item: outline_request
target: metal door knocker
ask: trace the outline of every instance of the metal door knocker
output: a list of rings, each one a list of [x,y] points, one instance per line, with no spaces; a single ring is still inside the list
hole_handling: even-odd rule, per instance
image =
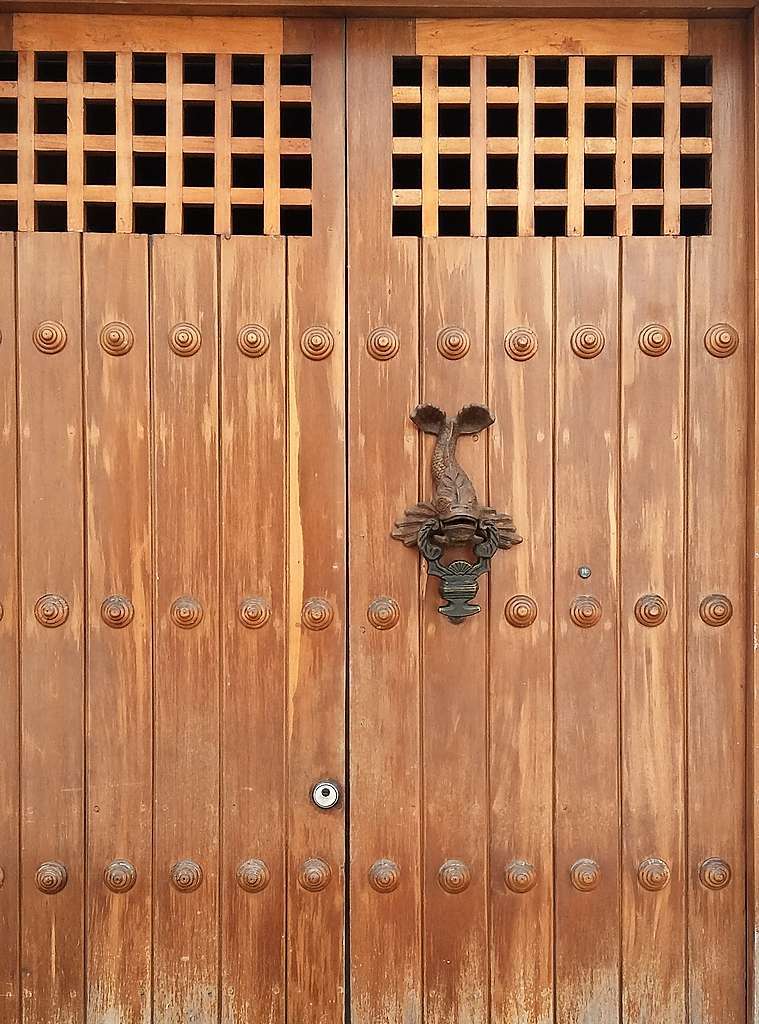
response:
[[[494,424],[494,418],[484,405],[467,405],[453,418],[434,405],[420,405],[411,414],[411,419],[421,431],[438,436],[432,458],[432,475],[435,491],[431,502],[422,502],[406,510],[404,517],[396,522],[391,536],[410,547],[416,545],[428,563],[428,573],[439,578],[440,596],[447,602],[438,610],[456,624],[480,611],[480,607],[472,602],[478,591],[480,576],[489,571],[491,559],[498,549],[507,549],[522,541],[513,524],[511,516],[480,504],[471,479],[456,461],[456,448],[459,436],[479,433]],[[477,562],[455,559],[444,565],[441,558],[445,549],[471,544]]]

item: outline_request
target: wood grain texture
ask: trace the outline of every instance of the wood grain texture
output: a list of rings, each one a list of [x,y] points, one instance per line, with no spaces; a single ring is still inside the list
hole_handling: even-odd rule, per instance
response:
[[[0,863],[5,877],[0,892],[0,945],[4,951],[0,973],[0,1023],[16,1024],[21,1015],[19,940],[19,858],[20,836],[19,777],[19,715],[20,703],[18,642],[19,632],[17,504],[19,482],[17,476],[17,437],[15,265],[14,240],[11,234],[1,234],[0,239],[0,277],[5,283],[0,292],[0,489],[5,497],[0,506],[0,596],[0,746],[4,753],[0,765],[0,817],[6,825],[0,833]]]
[[[616,1018],[619,1001],[619,913],[617,573],[618,463],[618,242],[598,239],[556,239],[556,323],[555,610],[555,701],[556,1015],[567,1024]],[[569,613],[574,601],[591,596],[601,603],[601,620],[589,629],[575,624]],[[570,868],[583,858],[597,862],[600,878],[591,891],[580,891],[570,880]],[[582,336],[604,340],[602,350],[592,358],[579,357],[570,342],[578,328]],[[581,566],[589,566],[593,575],[586,581],[577,574]]]
[[[487,747],[487,659],[488,593],[482,584],[477,598],[483,612],[462,625],[454,625],[438,613],[440,601],[437,578],[425,577],[422,628],[422,720],[423,726],[425,1019],[431,1024],[460,1020],[485,1024],[489,1015],[489,981],[487,887],[488,770]],[[454,416],[463,405],[484,401],[487,385],[485,345],[486,315],[486,244],[484,240],[442,238],[422,243],[422,401],[435,403]],[[486,493],[486,438],[462,439],[458,455],[481,497]],[[469,333],[469,353],[457,363],[455,372],[436,346],[439,331],[452,325]],[[439,869],[449,858],[464,861],[471,873],[471,883],[465,891],[453,894],[444,891],[438,880]],[[431,494],[430,467],[433,437],[423,436],[422,499]]]
[[[685,719],[683,614],[685,437],[685,239],[631,238],[622,243],[621,415],[622,419],[620,536],[622,689],[621,694],[623,868],[622,877],[622,1000],[624,1020],[649,1019],[675,1024],[686,1022],[685,979]],[[651,892],[639,871],[650,856],[663,860],[670,872],[669,883]],[[651,602],[647,619],[637,602],[652,594],[663,599],[666,617],[661,622]]]
[[[18,366],[20,459],[21,655],[22,712],[21,717],[22,900],[21,949],[23,968],[23,1020],[29,1024],[65,1024],[83,1019],[84,882],[83,805],[84,765],[84,663],[83,618],[84,590],[82,380],[80,240],[75,234],[19,234],[18,239]],[[69,878],[63,890],[49,896],[34,884],[39,866],[52,860],[64,865]],[[58,626],[44,626],[34,615],[40,597],[57,594],[67,602],[68,615]],[[32,339],[36,329],[48,320],[52,325],[42,338],[66,339],[62,350],[42,352]]]
[[[284,1020],[286,991],[284,948],[285,918],[285,777],[286,695],[285,570],[287,521],[285,503],[285,240],[268,238],[228,238],[221,241],[221,494],[222,530],[222,805],[221,972],[222,1020],[228,1024],[246,1021],[275,1024]],[[271,878],[263,891],[248,892],[237,883],[240,866],[253,859],[262,860]],[[266,622],[252,609],[244,625],[246,599],[262,600]],[[259,356],[256,341],[264,337],[269,346]]]
[[[308,0],[281,0],[277,4],[267,0],[150,0],[150,4],[142,0],[62,0],[0,0],[0,11],[88,13],[105,12],[119,12],[123,14],[178,14],[226,15],[239,14],[303,16],[304,12],[314,16],[350,16],[390,18],[421,16],[428,17],[437,16],[470,18],[492,16],[507,10],[511,16],[527,17],[539,11],[542,17],[566,18],[568,8],[554,0],[538,0],[531,6],[526,6],[523,0],[483,0],[473,5],[462,4],[460,0],[427,0],[421,4],[411,0]],[[586,0],[577,12],[584,16],[608,16],[609,12],[618,12],[620,17],[658,16],[669,17],[675,12],[684,17],[726,17],[752,8],[754,0],[653,0],[644,7],[622,0]]]
[[[490,579],[491,620],[490,627],[490,866],[492,1019],[547,1024],[553,1020],[553,767],[552,763],[553,499],[553,242],[549,239],[492,239],[489,244],[489,406],[497,421],[489,433],[490,505],[510,512],[524,543],[495,557]],[[506,617],[507,603],[520,594],[535,602],[537,615],[533,625],[515,627]],[[531,866],[535,883],[528,891],[515,891],[506,884],[506,870],[520,860]],[[534,341],[535,353],[527,359],[514,359],[509,353],[522,353]]]
[[[145,1024],[151,1016],[152,684],[151,632],[150,361],[148,338],[148,240],[138,236],[89,234],[84,236],[83,277],[87,502],[87,792],[87,967],[88,1019],[94,1022],[111,1018],[127,1024]],[[136,882],[128,892],[110,890],[105,875],[111,863],[127,859],[136,872]],[[133,345],[123,354],[112,354],[103,347],[103,340],[117,352],[122,338]],[[124,608],[132,612],[132,621],[120,627]]]
[[[309,798],[312,784],[327,777],[345,786],[345,633],[346,626],[345,411],[345,251],[344,202],[345,194],[344,27],[341,22],[287,22],[285,52],[312,53],[313,169],[313,236],[287,239],[288,424],[288,907],[288,1017],[324,1024],[338,1024],[344,1017],[344,916],[345,802],[330,812],[318,811]],[[298,882],[305,861],[318,857],[328,864],[332,876],[324,889],[310,892]],[[313,598],[328,602],[333,618],[325,629],[308,628],[304,604]]]
[[[759,669],[757,648],[753,641],[759,622],[759,559],[755,556],[759,549],[759,418],[757,414],[757,390],[759,386],[759,354],[754,346],[753,367],[749,363],[750,381],[750,404],[752,427],[749,431],[749,464],[754,468],[749,481],[748,518],[748,563],[752,568],[750,580],[749,614],[752,625],[751,645],[748,657],[747,734],[747,931],[748,936],[747,1015],[759,1016],[759,831],[759,690]],[[755,7],[752,19],[752,43],[750,61],[753,88],[749,90],[749,109],[753,130],[748,141],[753,152],[750,161],[751,177],[749,186],[754,212],[750,273],[753,289],[749,297],[751,323],[754,339],[759,335],[759,279],[756,274],[759,262],[759,126],[757,115],[757,102],[759,95],[759,12]]]
[[[167,1024],[215,1018],[218,1012],[219,730],[219,629],[218,376],[216,240],[162,236],[153,240],[152,265],[154,524],[155,589],[154,596],[154,1001]],[[169,879],[173,866],[186,858],[196,862],[202,870],[202,883],[192,891],[179,891]],[[196,601],[201,620],[184,629],[172,609],[176,600]],[[195,354],[182,355],[172,349],[171,341],[181,346],[185,335],[201,339]],[[177,325],[190,325],[183,335],[176,335]]]

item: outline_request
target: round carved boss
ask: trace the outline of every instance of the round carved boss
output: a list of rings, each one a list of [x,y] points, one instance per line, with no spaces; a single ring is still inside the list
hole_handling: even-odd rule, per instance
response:
[[[60,862],[56,861],[49,861],[40,864],[35,874],[35,884],[39,891],[47,895],[53,895],[63,890],[68,882],[68,875],[66,867]]]
[[[732,877],[732,870],[728,862],[721,858],[717,857],[713,857],[707,859],[702,862],[699,868],[699,880],[704,887],[714,891],[724,889],[730,882]]]
[[[58,594],[45,594],[38,599],[34,607],[34,613],[37,620],[40,624],[48,628],[57,628],[64,624],[68,618],[69,612],[69,606],[65,598]]]
[[[645,594],[637,600],[634,611],[636,619],[643,625],[647,627],[654,627],[659,625],[665,621],[668,613],[668,607],[667,603],[663,597],[657,594]]]
[[[737,331],[732,325],[725,323],[720,323],[710,327],[706,332],[704,338],[704,344],[708,352],[716,358],[725,358],[735,353],[739,344],[739,336]]]
[[[638,868],[637,876],[640,886],[649,891],[659,891],[663,889],[669,884],[671,876],[670,868],[666,861],[657,857],[648,857],[641,862]]]
[[[536,621],[538,609],[535,601],[531,596],[519,594],[511,597],[506,603],[504,613],[507,622],[511,625],[517,628],[526,628],[532,625]]]
[[[32,338],[35,345],[39,351],[45,354],[54,354],[60,352],[65,346],[67,339],[67,334],[63,325],[56,321],[47,320],[39,323],[33,332]]]
[[[308,628],[315,631],[320,631],[326,629],[331,623],[334,617],[334,613],[331,605],[326,599],[314,597],[309,599],[304,603],[301,615],[303,624]]]
[[[249,629],[257,629],[262,627],[267,624],[271,617],[271,609],[269,605],[263,597],[255,596],[243,598],[240,602],[238,608],[238,617],[242,625]]]
[[[113,321],[104,325],[100,332],[99,342],[103,350],[111,356],[118,357],[125,355],[132,349],[135,339],[134,334],[130,326],[120,321]]]
[[[267,887],[270,881],[270,870],[265,862],[256,858],[252,858],[243,862],[238,866],[236,874],[238,884],[245,892],[256,893],[262,891]]]
[[[253,358],[257,358],[265,354],[270,346],[270,335],[266,328],[258,324],[245,324],[239,330],[237,336],[237,344],[240,351],[246,356]]]
[[[200,886],[203,880],[203,871],[201,866],[195,861],[189,858],[180,860],[173,865],[170,871],[170,880],[175,889],[182,893],[187,893],[197,890]]]
[[[456,894],[463,892],[469,887],[471,880],[471,871],[468,865],[459,859],[449,859],[442,864],[438,872],[438,881],[441,888],[447,893]]]
[[[527,861],[523,860],[514,860],[504,869],[504,879],[506,887],[511,891],[518,894],[525,893],[533,889],[537,881],[537,873],[534,865]]]
[[[591,595],[580,595],[573,600],[570,607],[570,617],[573,623],[581,628],[590,628],[596,625],[600,620],[602,612],[601,605],[597,598]]]
[[[324,890],[330,883],[332,876],[332,872],[328,863],[322,859],[317,857],[308,859],[301,865],[298,875],[298,883],[305,891],[316,892]]]
[[[706,625],[717,627],[725,625],[731,618],[733,613],[733,608],[730,600],[725,594],[712,594],[703,598],[700,604],[699,610],[700,616]]]
[[[391,597],[385,596],[381,596],[372,601],[367,610],[367,618],[369,622],[375,629],[382,630],[388,630],[394,628],[398,623],[400,619],[400,608],[397,602]]]
[[[600,879],[600,869],[597,862],[589,858],[581,858],[576,861],[570,869],[570,880],[575,889],[581,892],[587,892],[596,888]]]
[[[203,618],[204,613],[202,606],[198,600],[190,596],[185,595],[179,597],[174,600],[170,608],[170,617],[174,624],[183,629],[190,629],[199,625]]]
[[[585,359],[590,359],[599,355],[605,346],[605,336],[599,328],[593,325],[581,325],[574,330],[570,339],[570,345],[573,352],[579,357]]]
[[[670,348],[672,341],[671,332],[664,326],[657,323],[651,323],[642,328],[639,335],[638,342],[639,347],[643,353],[649,356],[654,357],[660,356],[666,353]]]
[[[388,893],[397,889],[400,881],[400,868],[395,862],[389,859],[380,859],[373,864],[368,873],[369,883],[374,890],[380,893]]]
[[[115,893],[125,893],[132,889],[136,882],[137,874],[135,867],[131,862],[125,859],[118,859],[109,864],[105,869],[103,877],[104,883],[109,890]]]
[[[105,598],[101,605],[101,617],[106,624],[112,628],[124,628],[132,622],[134,617],[134,607],[130,599],[122,595],[110,595]]]
[[[437,336],[436,343],[438,351],[445,359],[456,360],[463,358],[469,351],[471,343],[468,332],[460,327],[449,326],[440,330]]]
[[[504,347],[507,354],[515,361],[527,361],[537,353],[538,341],[536,332],[531,328],[523,326],[513,328],[506,333],[504,340]]]
[[[301,337],[300,346],[304,355],[311,360],[319,361],[328,357],[334,349],[334,336],[327,326],[314,326],[305,330]]]
[[[182,357],[189,357],[195,355],[200,349],[202,342],[201,332],[196,325],[185,322],[181,322],[175,325],[169,333],[169,346],[176,354]]]
[[[381,361],[387,361],[395,357],[400,349],[400,343],[398,335],[391,327],[378,327],[371,331],[367,338],[366,344],[367,352],[375,359]]]

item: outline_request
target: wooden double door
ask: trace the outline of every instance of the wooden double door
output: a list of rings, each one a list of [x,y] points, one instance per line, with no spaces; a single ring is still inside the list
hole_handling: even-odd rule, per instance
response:
[[[682,103],[711,102],[709,149],[709,233],[687,236],[673,223],[672,180],[637,197],[645,210],[662,203],[661,232],[648,235],[619,159],[614,230],[600,237],[577,225],[577,182],[546,196],[528,174],[546,141],[533,124],[544,99],[555,108],[602,53],[568,51],[568,86],[534,84],[541,53],[518,57],[518,142],[514,232],[503,228],[510,197],[474,181],[509,146],[477,131],[475,90],[515,88],[487,82],[486,50],[466,32],[447,46],[466,59],[470,84],[445,84],[429,25],[383,21],[311,25],[313,224],[309,237],[22,232],[0,236],[0,632],[2,1022],[388,1024],[742,1024],[747,1021],[747,728],[749,283],[741,26],[722,22],[666,38],[665,75],[691,55],[710,58],[710,80]],[[406,508],[431,495],[432,438],[420,435],[408,414],[421,401],[453,414],[470,402],[488,405],[496,423],[460,440],[458,457],[483,502],[512,514],[523,543],[496,554],[479,587],[480,613],[456,625],[441,614],[437,579],[390,532]],[[470,187],[447,196],[440,155],[456,148],[431,119],[445,104],[470,107]],[[654,105],[659,92],[621,95],[634,58],[617,49],[617,147],[624,148],[625,101]],[[422,160],[421,188],[393,188],[393,154]],[[422,112],[419,147],[394,129],[418,99]],[[565,139],[569,167],[589,175],[570,116]],[[563,237],[541,213],[566,204]],[[319,807],[318,782],[339,794],[335,806]],[[468,228],[443,213],[468,208]]]

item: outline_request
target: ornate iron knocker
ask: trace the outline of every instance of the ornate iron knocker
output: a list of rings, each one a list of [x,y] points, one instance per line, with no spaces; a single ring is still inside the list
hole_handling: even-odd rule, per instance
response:
[[[480,576],[489,571],[491,559],[498,549],[507,549],[521,541],[510,515],[480,504],[470,478],[457,462],[456,449],[459,436],[478,433],[492,425],[495,419],[484,405],[464,406],[455,417],[449,417],[440,409],[432,405],[420,405],[412,412],[411,419],[420,430],[437,436],[432,462],[432,474],[435,492],[431,502],[422,502],[406,510],[404,517],[396,522],[391,535],[408,546],[416,546],[427,561],[429,574],[438,577],[440,596],[447,602],[438,610],[456,624],[479,612],[481,607],[472,603],[478,592]],[[445,548],[471,545],[477,562],[457,559],[444,564],[442,559]]]

